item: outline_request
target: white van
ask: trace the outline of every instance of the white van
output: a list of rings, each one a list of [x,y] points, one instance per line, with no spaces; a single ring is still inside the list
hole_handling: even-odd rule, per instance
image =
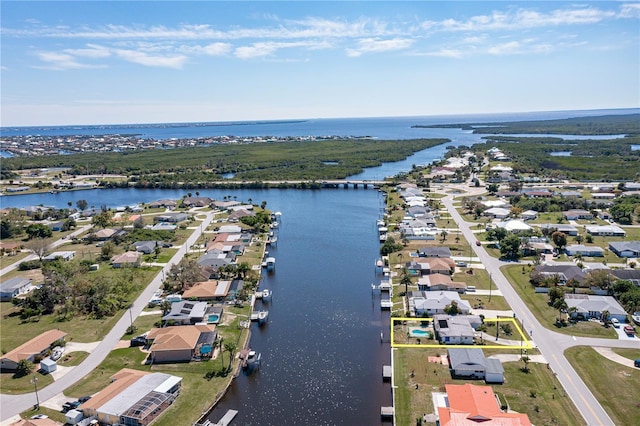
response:
[[[474,292],[476,291],[476,287],[474,286],[470,286],[472,285],[468,286],[467,287],[467,292]]]

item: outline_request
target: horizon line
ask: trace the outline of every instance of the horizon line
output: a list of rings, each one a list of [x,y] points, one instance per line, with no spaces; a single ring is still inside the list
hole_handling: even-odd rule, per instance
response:
[[[635,110],[640,113],[640,106],[632,107],[597,108],[587,109],[566,109],[523,111],[489,112],[456,113],[418,115],[398,115],[374,116],[324,117],[292,118],[268,119],[253,119],[210,121],[179,121],[124,123],[62,124],[22,125],[1,125],[0,129],[43,128],[97,127],[137,127],[171,125],[182,127],[188,127],[194,125],[218,125],[216,126],[236,125],[275,124],[304,122],[316,120],[331,120],[402,118],[449,117],[478,116],[516,114],[542,114],[566,112],[572,112],[579,113],[603,111],[616,110]]]

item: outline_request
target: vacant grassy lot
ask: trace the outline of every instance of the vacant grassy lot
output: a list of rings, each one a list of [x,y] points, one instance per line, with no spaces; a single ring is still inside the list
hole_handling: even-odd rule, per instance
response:
[[[13,373],[0,373],[0,388],[2,394],[21,394],[35,391],[34,390],[34,385],[32,381],[35,376],[38,380],[37,384],[38,388],[42,388],[54,382],[53,379],[50,375],[43,375],[39,373],[32,374],[15,379]],[[35,397],[34,399],[34,405],[35,403]]]
[[[624,425],[633,426],[640,424],[640,376],[640,369],[624,366],[609,360],[603,357],[590,347],[575,347],[567,350],[565,354],[575,369],[591,390],[596,398],[607,412],[615,425],[624,426]]]
[[[529,363],[530,373],[525,373],[520,370],[523,365],[520,361],[503,363],[505,370],[505,384],[491,386],[494,391],[507,401],[511,409],[528,415],[532,423],[538,425],[582,425],[581,417],[551,372],[544,365]],[[427,413],[434,413],[431,392],[444,392],[444,384],[459,384],[472,383],[476,385],[485,385],[484,381],[472,381],[452,379],[448,367],[438,363],[428,362],[428,357],[447,354],[445,349],[407,348],[394,349],[394,383],[397,387],[395,397],[395,407],[398,424],[405,425],[416,424],[416,419]]]
[[[509,265],[501,268],[501,269],[521,298],[527,305],[531,311],[542,324],[553,331],[569,335],[592,337],[598,337],[616,339],[617,335],[613,328],[606,328],[596,322],[586,321],[580,321],[574,324],[570,323],[564,327],[559,327],[555,326],[555,321],[558,316],[557,310],[548,305],[548,296],[543,293],[535,293],[534,288],[529,282],[529,268],[527,267],[524,274],[522,265]]]

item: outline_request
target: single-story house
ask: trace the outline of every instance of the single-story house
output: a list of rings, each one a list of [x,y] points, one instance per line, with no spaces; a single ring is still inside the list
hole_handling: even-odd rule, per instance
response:
[[[75,251],[57,251],[52,253],[51,253],[43,258],[43,261],[53,261],[59,259],[65,261],[69,261],[73,259],[75,255]]]
[[[137,267],[140,265],[141,253],[129,251],[120,255],[112,256],[111,263],[112,267],[117,268],[127,267],[128,266],[133,267]]]
[[[565,247],[566,254],[570,256],[574,256],[578,255],[592,257],[600,257],[604,256],[604,249],[598,246],[587,246],[579,244],[570,245]]]
[[[217,280],[208,280],[206,281],[196,282],[192,287],[188,289],[182,294],[185,299],[190,299],[194,298],[199,301],[212,300],[226,297],[229,291],[231,281],[225,280],[215,281]]]
[[[508,209],[499,207],[493,207],[483,211],[482,215],[484,216],[496,218],[501,219],[508,218],[511,213],[512,212]]]
[[[437,292],[438,291],[450,291],[460,293],[465,293],[467,288],[466,282],[453,282],[450,276],[447,274],[436,273],[420,277],[417,283],[419,291]]]
[[[211,198],[207,197],[185,197],[182,201],[182,205],[186,207],[203,207],[207,206],[213,201]]]
[[[56,329],[54,330],[49,330],[39,335],[5,354],[0,359],[0,371],[15,371],[19,361],[25,359],[33,363],[37,356],[45,356],[53,343],[66,337],[67,333]]]
[[[528,231],[532,229],[532,227],[522,221],[513,219],[502,222],[499,222],[495,224],[496,227],[503,228],[509,232],[518,233],[516,232]]]
[[[206,253],[199,258],[197,262],[201,266],[208,266],[213,268],[218,269],[223,266],[229,265],[234,263],[236,258],[236,254],[231,252],[227,253],[220,252],[219,250],[213,250]]]
[[[182,378],[165,373],[153,372],[154,373],[124,368],[111,377],[112,382],[78,408],[87,417],[95,417],[100,423],[109,425],[116,424],[136,426],[147,425],[163,413],[173,403],[180,393]]]
[[[468,314],[471,309],[469,302],[461,299],[459,293],[454,291],[415,291],[410,293],[409,300],[409,309],[413,315],[419,317],[424,315],[433,316],[437,314],[443,314],[447,307],[455,304],[463,314]]]
[[[608,311],[610,319],[616,318],[619,322],[626,322],[627,313],[617,301],[611,296],[607,296],[583,294],[571,294],[565,294],[565,301],[569,309],[575,307],[576,311],[571,315],[574,317],[581,316],[585,319],[596,318],[601,319],[603,311]]]
[[[544,224],[539,226],[542,229],[547,229],[551,230],[552,229],[564,233],[568,236],[574,236],[578,235],[578,230],[574,226],[566,224]]]
[[[147,334],[147,341],[152,343],[149,349],[151,355],[152,363],[166,363],[189,362],[199,357],[205,356],[210,356],[213,345],[216,339],[215,325],[211,324],[197,324],[199,325],[178,326],[174,327],[154,328]]]
[[[473,344],[474,340],[475,330],[482,322],[479,316],[471,315],[462,315],[452,316],[445,314],[438,314],[433,317],[434,328],[436,337],[441,344]]]
[[[100,241],[104,241],[108,240],[114,236],[119,232],[117,229],[105,228],[94,233],[93,236],[96,240]]]
[[[503,411],[491,387],[487,386],[478,386],[471,384],[457,385],[445,384],[446,396],[446,404],[436,407],[439,426],[471,425],[484,423],[491,425],[532,426],[531,422],[526,414]]]
[[[485,379],[486,383],[504,383],[504,369],[501,363],[498,359],[486,358],[481,348],[449,348],[447,351],[450,370],[453,376],[457,377],[468,378]]]
[[[562,214],[563,218],[567,220],[576,220],[585,219],[589,220],[593,218],[593,217],[592,213],[586,210],[582,209],[569,209],[571,210],[563,211]]]
[[[624,241],[620,242],[609,242],[609,249],[619,257],[630,258],[635,258],[640,257],[640,241]]]
[[[64,224],[64,222],[60,221],[56,221],[58,222],[52,222],[47,225],[51,230],[57,232],[62,231]]]
[[[640,269],[613,269],[609,270],[609,274],[618,279],[628,281],[635,285],[640,287]]]
[[[521,213],[521,219],[524,221],[537,219],[539,213],[533,210],[528,210]]]
[[[153,202],[148,203],[149,208],[161,208],[174,209],[178,206],[177,205],[176,201],[167,199],[162,199],[164,200],[151,201]]]
[[[236,233],[242,233],[243,229],[241,226],[235,225],[223,225],[218,229],[218,233],[231,233],[229,234]]]
[[[138,241],[133,243],[133,245],[137,252],[140,252],[148,255],[149,254],[154,253],[156,249],[156,247],[162,247],[163,242],[159,241]]]
[[[172,321],[177,324],[186,325],[198,323],[204,320],[209,305],[205,302],[191,301],[183,300],[178,302],[172,303],[170,312],[161,318],[164,321]]]
[[[0,285],[0,301],[6,302],[7,301],[11,301],[15,297],[29,292],[33,286],[32,284],[32,280],[28,278],[16,277],[3,281]]]
[[[158,222],[177,223],[188,220],[190,216],[186,213],[181,213],[177,212],[175,213],[167,213],[160,215],[154,217],[154,222]]]
[[[574,280],[578,283],[584,282],[586,275],[582,269],[576,265],[570,264],[556,264],[550,265],[544,264],[535,266],[530,275],[534,279],[538,278],[557,277],[559,285],[567,285],[568,282]]]
[[[623,229],[615,225],[601,225],[603,226],[595,225],[591,226],[585,226],[587,233],[596,236],[620,236],[624,237],[627,233]]]
[[[0,241],[0,255],[8,254],[9,255],[14,255],[21,251],[22,245],[21,243],[9,243]]]

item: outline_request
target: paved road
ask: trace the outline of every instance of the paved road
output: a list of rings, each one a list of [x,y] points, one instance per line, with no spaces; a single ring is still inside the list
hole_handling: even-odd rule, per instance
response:
[[[595,338],[575,337],[554,332],[541,325],[515,291],[499,268],[507,263],[490,256],[483,247],[472,244],[472,248],[491,276],[493,281],[501,292],[534,341],[535,345],[549,362],[549,366],[557,376],[564,389],[584,418],[587,425],[600,425],[609,426],[614,424],[609,416],[564,356],[564,351],[568,348],[574,346],[595,346],[625,348],[640,348],[640,339],[618,340]],[[464,221],[453,205],[451,194],[441,200],[459,227],[463,235],[470,241],[476,240],[468,223]]]
[[[130,325],[130,316],[126,311],[113,328],[104,338],[93,352],[86,358],[84,362],[50,385],[38,391],[39,400],[43,402],[53,397],[78,381],[98,367],[123,336]],[[132,318],[137,318],[153,295],[161,286],[163,276],[168,272],[172,265],[178,263],[186,253],[189,247],[195,243],[200,236],[201,232],[209,226],[214,216],[214,212],[207,212],[202,226],[195,229],[193,233],[167,264],[155,277],[135,301],[131,309]],[[0,421],[3,421],[32,407],[36,401],[35,393],[18,395],[2,395],[0,402]]]

